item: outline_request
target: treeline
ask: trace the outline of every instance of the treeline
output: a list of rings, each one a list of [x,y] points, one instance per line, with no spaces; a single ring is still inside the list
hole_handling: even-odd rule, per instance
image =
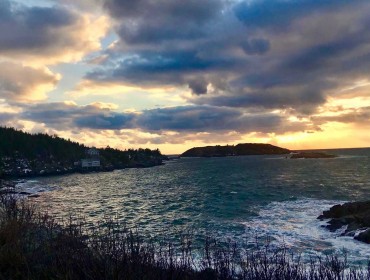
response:
[[[213,157],[232,156],[255,155],[272,155],[279,154],[277,155],[285,154],[289,154],[290,150],[269,144],[253,143],[246,143],[242,144],[221,146],[220,145],[214,146],[198,147],[192,148],[188,150],[181,155],[183,157]]]
[[[32,134],[9,127],[0,127],[0,177],[16,177],[59,174],[68,173],[79,171],[81,166],[74,164],[82,159],[87,157],[86,151],[90,148],[82,144],[53,135],[49,135],[44,133]],[[158,149],[154,150],[146,149],[129,149],[124,151],[108,147],[99,149],[101,165],[99,168],[102,171],[132,167],[148,167],[162,164],[162,160],[165,158]]]
[[[122,150],[112,148],[108,147],[102,149],[98,149],[100,153],[103,165],[111,165],[117,168],[122,167],[122,168],[126,167],[131,164],[135,163],[139,167],[144,167],[148,164],[151,164],[153,160],[162,160],[166,158],[161,153],[158,149],[154,150],[146,149],[138,148],[140,149],[130,149],[122,151]]]
[[[56,135],[50,135],[42,133],[32,134],[8,127],[0,127],[0,157],[12,157],[16,155],[30,160],[40,158],[56,158],[63,161],[68,160],[74,161],[79,159],[85,155],[85,151],[87,147],[82,144],[61,138]]]

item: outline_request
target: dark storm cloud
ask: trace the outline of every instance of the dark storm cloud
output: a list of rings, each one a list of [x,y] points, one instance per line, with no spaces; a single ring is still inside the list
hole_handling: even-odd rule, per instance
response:
[[[130,122],[132,121],[134,116],[130,114],[114,113],[110,113],[109,115],[99,114],[94,114],[86,116],[82,116],[75,119],[75,125],[79,127],[85,128],[98,129],[116,129],[131,128]]]
[[[255,1],[243,1],[236,5],[234,9],[237,18],[250,28],[282,28],[284,29],[289,27],[292,21],[301,17],[308,15],[313,12],[336,8],[339,6],[347,5],[351,5],[355,2],[361,2],[363,1],[333,0],[324,0],[320,1],[314,0],[290,0],[286,1],[282,0],[257,0]]]
[[[268,109],[286,109],[293,108],[298,111],[305,113],[310,113],[316,106],[325,102],[325,99],[319,90],[312,87],[307,87],[305,88],[298,88],[294,89],[284,88],[272,91],[264,90],[252,92],[242,92],[238,91],[233,94],[212,96],[204,96],[200,97],[195,101],[199,104],[210,104],[214,106],[220,106],[240,108],[256,107]]]
[[[147,51],[149,52],[139,52],[135,55],[123,59],[112,69],[108,71],[104,69],[98,69],[87,74],[88,79],[103,81],[123,81],[140,84],[148,84],[148,83],[160,85],[167,84],[180,84],[187,81],[187,74],[190,75],[209,71],[213,71],[217,69],[226,69],[230,67],[233,62],[223,58],[219,57],[210,58],[206,57],[202,57],[195,51],[158,52]]]
[[[195,78],[190,81],[189,82],[189,87],[192,91],[193,94],[198,95],[206,94],[207,93],[207,89],[208,83],[205,79],[201,78]]]
[[[240,45],[246,54],[252,55],[256,54],[261,55],[267,53],[270,48],[270,43],[268,40],[262,39],[256,39],[254,38],[244,42]]]
[[[363,0],[352,1],[342,0],[300,0],[294,1],[278,0],[230,1],[152,1],[148,0],[130,1],[107,0],[105,6],[116,23],[116,30],[120,37],[120,41],[116,47],[106,51],[106,57],[100,67],[90,72],[85,78],[97,82],[110,82],[148,86],[173,85],[187,87],[192,94],[187,101],[195,106],[190,111],[182,112],[183,108],[171,113],[178,115],[185,114],[184,119],[190,115],[196,115],[196,108],[225,109],[250,111],[256,108],[268,114],[271,110],[281,109],[296,115],[311,115],[331,97],[335,97],[341,87],[348,87],[357,80],[366,78],[370,73],[370,22],[369,18],[370,4]],[[158,119],[161,126],[179,130],[184,129],[180,120],[167,123],[159,118],[163,111],[144,111],[142,117],[136,119],[145,128],[157,126],[148,119]],[[225,119],[230,119],[230,127],[238,127],[235,116],[224,113]],[[202,125],[194,120],[194,130],[201,130]],[[212,125],[218,127],[217,122],[208,124],[210,130]],[[275,125],[273,118],[268,120]]]
[[[292,125],[288,123],[285,117],[278,114],[270,113],[254,113],[252,114],[237,110],[223,107],[205,106],[181,106],[175,107],[149,110],[143,111],[137,119],[136,124],[137,128],[152,131],[172,130],[173,131],[203,132],[220,131],[236,131],[244,133],[253,132],[259,132],[263,133],[274,132],[278,132],[283,133],[289,131],[305,130],[305,124]]]
[[[32,49],[40,51],[45,48],[47,49],[56,45],[61,45],[67,43],[62,41],[69,39],[67,34],[63,37],[61,32],[54,32],[59,28],[71,25],[77,22],[78,18],[72,13],[65,8],[57,7],[27,7],[14,4],[7,0],[2,0],[0,4],[0,32],[1,36],[0,45],[0,51],[10,51],[23,50],[28,51]]]
[[[223,5],[221,0],[206,0],[202,1],[194,0],[183,1],[161,0],[156,1],[146,0],[133,1],[123,0],[107,0],[105,6],[113,17],[119,20],[118,29],[118,33],[126,42],[131,44],[146,43],[156,43],[167,40],[186,39],[196,39],[205,36],[205,31],[201,28],[220,14]]]
[[[69,129],[72,127],[96,129],[116,129],[131,128],[131,121],[134,117],[133,114],[129,114],[112,112],[111,110],[91,105],[83,106],[79,106],[72,104],[57,102],[55,103],[46,103],[30,105],[22,105],[24,110],[20,115],[20,118],[40,123],[44,123],[50,127],[58,129]]]
[[[291,53],[287,54],[265,70],[256,71],[234,80],[233,84],[240,87],[245,86],[256,88],[268,88],[286,86],[314,84],[318,88],[324,89],[332,88],[336,86],[329,78],[334,77],[358,75],[366,71],[370,71],[370,64],[368,59],[370,50],[366,48],[370,42],[370,33],[366,31],[370,30],[370,21],[365,19],[359,19],[355,31],[349,31],[341,36],[324,43],[317,42],[312,46],[303,46]]]
[[[273,113],[246,113],[240,110],[219,107],[205,106],[184,106],[145,110],[136,114],[120,112],[114,112],[109,109],[97,107],[93,105],[81,106],[75,104],[63,103],[56,103],[43,103],[30,105],[18,104],[24,111],[18,115],[18,120],[26,120],[44,124],[50,128],[61,130],[67,130],[72,128],[79,129],[115,130],[128,129],[137,129],[145,131],[159,132],[164,131],[176,131],[189,133],[193,132],[226,131],[236,131],[245,133],[252,132],[259,132],[263,133],[276,132],[283,133],[289,131],[305,130],[305,124],[289,124],[285,116]],[[0,116],[0,121],[14,117],[10,114],[9,116]]]
[[[286,69],[292,73],[296,71],[303,73],[303,71],[308,72],[314,71],[320,74],[324,72],[326,75],[343,72],[346,74],[348,70],[349,62],[351,61],[355,62],[359,56],[361,47],[366,46],[370,41],[370,34],[367,32],[370,28],[370,21],[361,21],[361,27],[342,38],[340,37],[327,43],[319,44],[309,48],[304,49],[286,60],[282,64],[282,68]],[[351,52],[358,50],[360,51],[353,54],[354,53]],[[356,67],[355,63],[353,66]]]

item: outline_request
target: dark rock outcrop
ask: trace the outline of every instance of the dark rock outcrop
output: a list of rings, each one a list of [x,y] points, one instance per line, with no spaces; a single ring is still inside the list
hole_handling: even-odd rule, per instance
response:
[[[357,236],[353,237],[357,240],[370,244],[370,229],[368,229],[360,233]]]
[[[370,201],[365,201],[361,202],[352,202],[346,203],[342,205],[335,205],[318,217],[319,220],[330,219],[325,227],[331,231],[336,231],[344,226],[348,226],[342,235],[350,236],[354,236],[355,239],[370,244]],[[362,230],[358,235],[356,232]]]
[[[222,146],[214,146],[198,147],[192,148],[183,153],[180,157],[217,157],[232,156],[255,155],[276,155],[289,154],[290,150],[269,144],[251,143],[247,143],[243,144]]]

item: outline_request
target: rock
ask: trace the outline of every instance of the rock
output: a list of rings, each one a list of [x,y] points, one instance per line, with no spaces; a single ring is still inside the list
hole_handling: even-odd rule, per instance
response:
[[[37,194],[31,194],[33,195],[29,195],[28,198],[37,198],[41,196]]]
[[[326,219],[330,219],[325,227],[331,231],[335,231],[344,226],[347,225],[347,228],[343,234],[342,232],[342,236],[352,236],[356,239],[370,244],[370,201],[364,201],[362,202],[352,202],[346,203],[342,205],[335,205],[318,217],[318,219],[322,220]],[[357,235],[355,235],[356,231],[361,229],[365,230]]]
[[[365,201],[361,202],[352,202],[346,203],[342,205],[335,205],[328,210],[329,211],[324,211],[323,214],[318,217],[319,219],[338,218],[348,216],[360,216],[367,216],[368,212],[370,216],[370,201]]]
[[[361,228],[361,224],[360,224],[356,222],[351,222],[353,223],[348,224],[346,231],[347,233],[351,233],[355,234],[356,230],[360,228]]]
[[[364,242],[368,244],[370,244],[370,228],[360,233],[354,237],[354,239]]]
[[[325,227],[328,229],[332,232],[333,232],[341,228],[346,225],[345,220],[341,219],[333,219],[329,221],[327,226]]]
[[[27,192],[19,192],[20,195],[31,195],[31,193]]]

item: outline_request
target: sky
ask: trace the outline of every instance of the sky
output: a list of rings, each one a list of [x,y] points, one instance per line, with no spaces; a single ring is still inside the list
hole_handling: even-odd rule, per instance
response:
[[[50,133],[95,147],[136,148],[159,148],[164,154],[177,154],[195,146],[216,145],[257,142],[268,143],[291,149],[370,147],[370,0],[360,0],[135,0],[0,0],[0,125],[14,127],[33,133]]]

